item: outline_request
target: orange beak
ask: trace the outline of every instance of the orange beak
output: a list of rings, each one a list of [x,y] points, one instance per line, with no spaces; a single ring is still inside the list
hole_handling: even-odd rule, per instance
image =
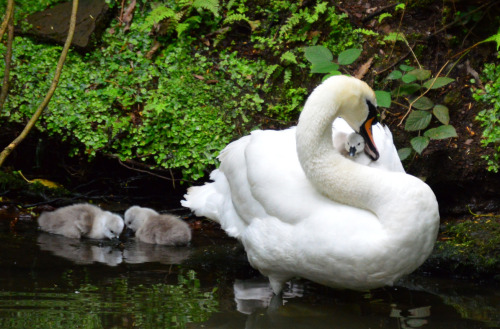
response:
[[[375,161],[379,158],[379,153],[377,149],[373,138],[372,129],[372,125],[376,123],[377,122],[376,117],[377,116],[369,116],[360,128],[360,133],[363,137],[365,141],[365,151],[370,158]]]

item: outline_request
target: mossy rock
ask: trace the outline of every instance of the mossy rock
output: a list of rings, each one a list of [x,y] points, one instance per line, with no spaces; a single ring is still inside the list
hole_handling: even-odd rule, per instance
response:
[[[444,225],[432,254],[424,265],[424,270],[430,272],[447,274],[455,277],[472,278],[493,278],[500,281],[500,271],[500,219],[499,215],[477,216],[464,221],[448,223]]]

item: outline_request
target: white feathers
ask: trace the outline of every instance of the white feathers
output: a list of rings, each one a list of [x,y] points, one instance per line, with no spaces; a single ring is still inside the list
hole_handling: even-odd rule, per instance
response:
[[[220,154],[220,168],[212,173],[213,183],[191,188],[181,203],[199,215],[206,216],[220,223],[229,235],[236,237],[243,243],[250,263],[268,278],[275,293],[280,292],[285,282],[296,275],[328,286],[355,289],[368,289],[392,284],[400,277],[411,272],[423,262],[431,252],[437,233],[439,221],[438,207],[434,194],[427,185],[415,177],[405,174],[389,130],[378,123],[372,126],[371,134],[380,156],[377,161],[373,161],[361,151],[356,157],[348,159],[339,152],[345,148],[348,135],[360,131],[360,127],[366,127],[373,106],[376,102],[374,93],[365,83],[351,77],[337,76],[328,79],[313,91],[304,107],[297,127],[281,131],[256,131],[228,145]]]
[[[95,239],[109,239],[118,238],[123,229],[124,225],[123,221],[121,217],[108,211],[101,210],[99,207],[89,204],[77,204],[63,207],[51,212],[44,212],[39,216],[38,221],[41,230],[51,233],[63,235],[70,238],[78,238],[85,237]]]
[[[124,216],[126,226],[134,231],[137,239],[143,242],[154,244],[170,245],[175,246],[188,244],[191,239],[191,231],[188,225],[178,217],[169,214],[163,215],[159,214],[152,209],[137,206],[133,206],[126,211]]]

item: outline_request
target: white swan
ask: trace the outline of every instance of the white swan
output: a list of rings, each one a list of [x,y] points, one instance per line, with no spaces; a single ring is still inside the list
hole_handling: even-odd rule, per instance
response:
[[[196,215],[208,217],[220,223],[222,228],[231,236],[237,237],[244,245],[250,264],[268,277],[274,292],[279,294],[285,282],[296,276],[302,277],[328,286],[361,290],[391,285],[400,277],[413,271],[429,256],[436,238],[439,222],[438,204],[432,190],[418,178],[398,171],[383,170],[360,164],[346,158],[333,146],[332,123],[339,115],[355,130],[363,135],[371,158],[375,161],[379,155],[374,143],[371,126],[376,121],[375,94],[366,83],[352,77],[336,76],[326,80],[311,93],[305,105],[296,128],[282,131],[256,131],[228,145],[220,154],[221,166],[210,175],[214,182],[189,189],[182,204],[194,211]]]

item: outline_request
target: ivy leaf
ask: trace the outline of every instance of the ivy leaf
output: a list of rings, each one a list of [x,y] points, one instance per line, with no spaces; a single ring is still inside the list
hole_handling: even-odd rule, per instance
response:
[[[424,149],[428,146],[430,140],[429,137],[423,136],[418,136],[414,138],[410,140],[410,142],[414,150],[419,154],[421,154]]]
[[[433,111],[434,116],[442,123],[445,125],[448,125],[450,120],[449,115],[449,111],[447,107],[439,104],[434,106]]]
[[[425,132],[424,135],[425,136],[436,140],[440,139],[444,139],[453,137],[457,137],[457,135],[456,131],[454,127],[450,125],[442,125],[442,126],[435,128],[430,129]]]
[[[399,89],[399,96],[411,95],[413,94],[420,89],[421,89],[421,86],[418,84],[414,83],[412,84],[408,84],[402,85]]]
[[[431,79],[425,82],[423,85],[426,88],[437,89],[442,87],[456,80],[446,77],[439,77],[435,79]],[[434,81],[434,85],[433,83]],[[432,88],[431,86],[432,84]]]
[[[413,107],[414,107],[420,110],[427,110],[431,109],[434,105],[433,101],[429,98],[425,96],[418,98],[418,100],[417,101],[413,103]]]
[[[332,62],[313,62],[311,66],[311,73],[329,73],[333,71],[337,71],[339,67],[339,65]]]
[[[353,63],[360,55],[363,49],[359,49],[353,48],[352,49],[348,49],[340,53],[338,57],[338,64],[343,65],[348,65]]]
[[[414,67],[403,64],[402,64],[398,67],[403,71],[408,72],[414,70]]]
[[[386,79],[391,80],[396,80],[401,78],[402,76],[402,72],[397,70],[392,71],[389,75],[388,75]]]
[[[402,148],[397,151],[400,159],[402,161],[409,157],[411,153],[411,148]]]
[[[333,60],[333,56],[330,50],[325,47],[321,46],[310,46],[312,47],[307,47],[305,50],[305,56],[307,60],[314,64],[315,63],[330,62]]]
[[[391,105],[391,95],[389,92],[380,90],[376,90],[375,93],[377,101],[377,105],[380,107],[382,107],[389,108]]]
[[[409,74],[414,75],[417,79],[421,81],[424,80],[429,79],[430,75],[431,77],[431,72],[430,70],[420,69],[416,69],[411,71],[410,70]]]
[[[409,83],[413,82],[418,79],[417,78],[415,75],[411,74],[407,74],[402,77],[402,81],[405,83]]]
[[[421,111],[415,110],[416,111],[412,111],[406,120],[405,126],[405,130],[408,131],[415,131],[425,129],[429,124],[433,115],[429,112],[425,111]]]
[[[341,75],[343,74],[339,71],[331,71],[322,78],[322,82],[328,79],[329,77],[337,75]]]

